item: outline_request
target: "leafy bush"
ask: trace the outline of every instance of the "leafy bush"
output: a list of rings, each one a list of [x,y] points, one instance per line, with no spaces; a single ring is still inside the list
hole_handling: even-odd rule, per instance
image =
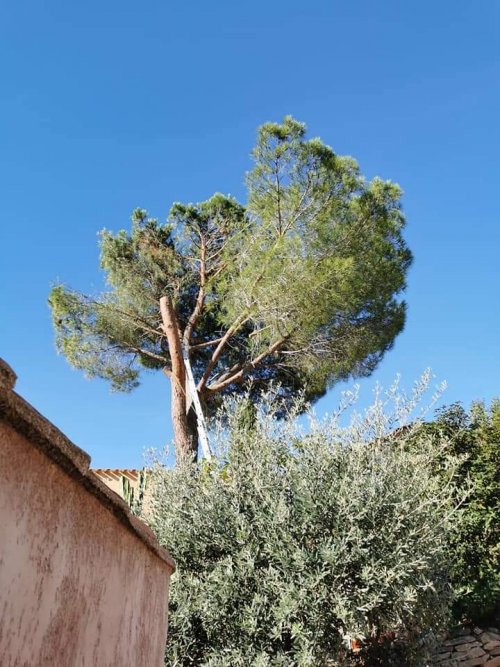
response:
[[[241,418],[241,404],[231,404],[226,421],[216,434],[217,453],[213,461],[196,467],[183,463],[171,471],[157,464],[150,482],[146,518],[179,565],[172,582],[166,664],[173,666],[313,666],[344,663],[351,640],[358,639],[368,648],[381,645],[390,632],[403,633],[407,639],[422,639],[422,629],[435,630],[446,621],[450,600],[447,578],[447,538],[454,519],[457,494],[453,479],[460,460],[447,454],[447,443],[422,433],[409,447],[404,446],[417,427],[401,428],[397,439],[389,435],[414,406],[414,397],[406,402],[391,394],[399,409],[389,416],[381,398],[362,416],[355,417],[349,427],[342,427],[343,411],[325,423],[312,423],[304,436],[293,418],[277,423],[271,412],[248,422]],[[438,464],[447,483],[432,472]]]
[[[474,403],[469,413],[459,404],[455,404],[441,411],[436,420],[427,431],[449,438],[454,453],[466,456],[458,471],[458,484],[463,485],[469,478],[472,483],[472,490],[463,508],[463,517],[450,545],[450,560],[453,564],[452,571],[452,580],[456,593],[454,616],[459,621],[465,619],[479,622],[493,614],[498,608],[500,601],[500,400],[494,400],[488,410],[482,403]]]

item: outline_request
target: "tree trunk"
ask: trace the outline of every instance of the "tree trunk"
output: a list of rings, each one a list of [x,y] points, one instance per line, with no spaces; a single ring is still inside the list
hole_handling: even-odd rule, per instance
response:
[[[174,435],[175,448],[177,460],[187,457],[195,461],[197,460],[198,450],[198,433],[196,413],[191,406],[187,415],[186,410],[185,382],[181,382],[182,378],[172,376],[171,381],[171,412]]]
[[[191,448],[193,460],[196,461],[198,456],[199,440],[198,419],[193,405],[192,404],[186,417],[187,424],[187,428],[191,444]]]
[[[177,460],[186,457],[196,461],[198,450],[198,433],[196,415],[192,406],[187,415],[186,410],[187,406],[186,397],[186,372],[182,355],[181,338],[177,318],[170,297],[161,297],[160,302],[160,307],[163,323],[163,328],[167,337],[172,365],[170,374],[171,384],[171,411],[174,434],[175,447]]]

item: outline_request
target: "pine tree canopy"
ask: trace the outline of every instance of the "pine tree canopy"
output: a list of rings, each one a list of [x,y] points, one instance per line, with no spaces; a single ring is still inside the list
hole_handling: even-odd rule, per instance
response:
[[[51,290],[50,301],[58,348],[73,366],[84,371],[87,376],[108,379],[115,390],[128,391],[137,386],[141,369],[162,369],[175,383],[179,378],[175,340],[169,336],[158,304],[167,297],[173,333],[189,355],[199,394],[209,416],[224,393],[246,391],[255,399],[274,380],[285,399],[302,389],[309,400],[317,399],[338,380],[371,373],[404,326],[406,306],[400,298],[412,256],[402,236],[405,221],[401,209],[401,190],[396,184],[376,178],[367,183],[353,158],[339,156],[319,139],[307,139],[305,125],[287,116],[281,124],[267,123],[259,128],[253,168],[247,176],[248,195],[246,205],[220,193],[199,204],[174,203],[164,224],[141,209],[133,211],[131,231],[100,232],[101,266],[107,277],[108,291],[98,296],[88,296],[58,284]]]

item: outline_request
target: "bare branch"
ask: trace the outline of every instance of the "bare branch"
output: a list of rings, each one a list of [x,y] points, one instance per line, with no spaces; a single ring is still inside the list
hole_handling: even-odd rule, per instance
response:
[[[206,267],[206,244],[205,237],[201,236],[200,270],[199,272],[200,278],[200,286],[194,309],[190,316],[184,332],[183,339],[184,344],[188,346],[192,334],[203,308],[205,297]]]
[[[210,280],[214,280],[226,267],[227,265],[224,263],[222,263],[218,269],[209,277]]]
[[[116,344],[110,346],[109,349],[114,349],[119,350],[123,352],[133,352],[134,354],[133,360],[135,361],[136,356],[139,354],[150,358],[157,361],[164,363],[167,361],[166,357],[146,349],[140,347],[134,346],[129,343],[125,343],[121,341],[117,338],[109,335],[109,339],[116,341]]]
[[[249,338],[251,338],[258,335],[264,331],[270,328],[273,325],[268,325],[255,330],[249,334]]]
[[[275,168],[274,172],[277,191],[277,201],[278,223],[278,230],[280,237],[282,234],[283,225],[282,223],[281,200],[281,186],[279,172],[278,159],[275,159]]]
[[[222,339],[222,337],[219,338],[204,342],[195,344],[194,345],[190,345],[189,350],[194,350],[212,346],[218,344]]]
[[[166,359],[164,356],[155,353],[150,351],[143,348],[134,347],[126,343],[126,347],[138,354],[146,356],[157,361],[161,361],[161,362],[165,363]]]
[[[145,332],[149,333],[157,338],[163,336],[162,332],[154,329],[149,326],[148,323],[138,316],[122,310],[118,308],[113,304],[107,304],[97,301],[89,300],[97,309],[100,308],[104,309],[108,308],[112,310],[119,315],[121,315],[134,323],[137,328]]]

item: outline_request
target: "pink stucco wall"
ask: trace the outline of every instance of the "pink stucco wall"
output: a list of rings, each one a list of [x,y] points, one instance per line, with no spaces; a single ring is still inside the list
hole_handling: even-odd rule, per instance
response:
[[[127,510],[111,492],[94,485],[91,472],[82,477],[78,471],[67,471],[7,421],[0,419],[0,666],[5,667],[46,667],[154,667],[162,665],[167,629],[167,607],[169,578],[174,566],[168,555],[164,558],[140,537],[141,526],[136,533],[124,521]]]

